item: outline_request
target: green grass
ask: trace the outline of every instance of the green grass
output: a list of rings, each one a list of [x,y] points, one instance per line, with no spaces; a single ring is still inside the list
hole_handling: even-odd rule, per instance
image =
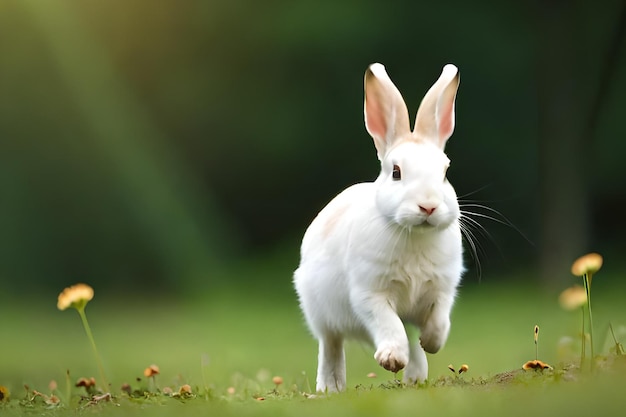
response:
[[[492,280],[462,288],[453,314],[453,328],[445,349],[430,358],[430,378],[426,387],[396,387],[394,376],[376,365],[371,347],[357,343],[347,344],[348,392],[326,398],[307,398],[303,394],[315,386],[316,344],[306,330],[294,296],[290,292],[289,275],[277,274],[271,282],[271,271],[260,277],[265,284],[238,290],[234,287],[201,291],[184,298],[150,298],[138,293],[122,295],[97,291],[86,310],[118,407],[108,402],[89,407],[105,415],[210,415],[343,415],[459,414],[480,415],[564,415],[568,411],[580,416],[585,411],[607,415],[625,405],[620,391],[626,378],[621,370],[581,376],[575,381],[554,382],[553,376],[522,376],[507,384],[486,383],[499,373],[519,369],[524,362],[534,358],[533,326],[540,325],[539,358],[560,369],[560,363],[579,359],[578,333],[580,326],[580,315],[559,310],[555,294],[543,292],[531,285],[495,284]],[[18,402],[25,397],[24,385],[47,394],[50,380],[57,380],[60,397],[65,393],[66,373],[69,369],[72,383],[80,377],[98,376],[98,370],[78,316],[74,310],[60,312],[56,308],[56,293],[46,299],[4,300],[0,312],[3,318],[0,351],[0,384],[11,390],[11,402],[0,406],[0,413],[23,415],[29,410]],[[606,354],[610,346],[607,329],[610,320],[616,329],[626,324],[626,310],[622,308],[623,285],[615,288],[618,278],[601,275],[594,282],[594,316],[597,328],[596,353]],[[143,369],[154,363],[162,370],[155,380],[158,389],[191,384],[196,397],[184,401],[159,395],[132,400],[121,394],[120,385],[129,382],[134,389],[156,390],[143,376]],[[80,389],[72,387],[73,401],[70,409],[45,410],[40,400],[35,410],[52,414],[76,413]],[[469,372],[456,378],[447,368],[450,363],[457,367],[466,362]],[[275,375],[283,376],[284,384],[276,389],[270,379]],[[563,336],[574,337],[574,344],[568,348],[559,343]],[[367,378],[369,372],[377,373],[377,378]],[[235,394],[228,394],[229,387],[235,387]],[[626,342],[623,329],[617,333]]]

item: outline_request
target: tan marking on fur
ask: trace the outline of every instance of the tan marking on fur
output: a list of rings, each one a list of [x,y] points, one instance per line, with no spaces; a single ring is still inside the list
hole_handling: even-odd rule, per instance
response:
[[[333,213],[329,217],[326,221],[324,226],[323,235],[326,239],[332,232],[335,228],[340,219],[341,219],[347,210],[349,206],[347,203],[346,205],[340,207]]]

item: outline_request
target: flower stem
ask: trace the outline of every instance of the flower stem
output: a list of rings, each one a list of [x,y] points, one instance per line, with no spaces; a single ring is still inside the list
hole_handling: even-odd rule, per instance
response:
[[[615,344],[615,351],[616,355],[624,355],[624,352],[623,347],[616,337],[611,323],[609,321],[609,329]]]
[[[585,323],[585,309],[584,304],[582,307],[581,305],[582,319],[581,340],[581,356],[580,367],[581,371],[583,369],[586,353],[586,344]]]
[[[71,388],[70,373],[69,368],[66,372],[66,390],[65,394],[66,396],[65,401],[69,407],[70,404],[71,396]]]
[[[92,348],[99,370],[101,380],[104,387],[104,392],[108,392],[110,388],[105,375],[104,368],[97,349],[91,330],[86,317],[84,305],[80,308],[76,308],[80,316],[87,335],[90,341]]]
[[[587,303],[589,322],[590,345],[591,359],[591,366],[592,371],[594,368],[594,360],[595,358],[594,351],[593,328],[592,313],[590,295],[590,290],[591,274],[584,274],[583,279],[587,297]]]

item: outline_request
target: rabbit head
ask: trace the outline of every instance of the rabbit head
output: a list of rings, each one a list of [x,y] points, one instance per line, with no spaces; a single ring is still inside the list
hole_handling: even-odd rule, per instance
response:
[[[445,144],[453,132],[455,123],[454,106],[459,80],[458,70],[452,63],[445,66],[439,78],[424,96],[417,113],[414,130],[410,129],[408,111],[402,96],[387,74],[383,65],[377,63],[370,66],[365,75],[365,97],[364,110],[366,127],[373,139],[381,165],[381,172],[375,183],[377,187],[376,203],[380,212],[394,223],[404,228],[423,231],[435,228],[444,228],[458,220],[459,208],[455,191],[445,176],[451,160],[444,153]]]

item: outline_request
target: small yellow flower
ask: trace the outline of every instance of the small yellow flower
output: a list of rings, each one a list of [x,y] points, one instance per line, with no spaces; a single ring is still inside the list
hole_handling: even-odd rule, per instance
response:
[[[466,364],[462,364],[458,372],[460,374],[468,371],[469,370],[469,366]]]
[[[594,274],[601,269],[603,263],[603,259],[601,255],[597,253],[589,253],[579,258],[572,264],[571,271],[573,275],[578,276],[582,276],[586,274]]]
[[[64,289],[59,295],[57,305],[58,309],[62,311],[70,307],[76,309],[76,310],[80,317],[87,336],[90,342],[100,373],[101,382],[105,391],[109,390],[109,385],[106,379],[103,366],[86,316],[85,309],[86,304],[93,298],[94,294],[93,288],[86,284],[80,283]]]
[[[35,390],[33,390],[34,399],[34,397],[40,397],[47,405],[54,406],[58,405],[60,402],[60,398],[53,394],[49,396]]]
[[[575,285],[571,287],[564,290],[559,296],[559,303],[562,308],[566,310],[574,310],[585,305],[587,302],[587,297],[585,289],[579,285]]]
[[[9,390],[4,386],[0,385],[0,402],[7,401],[9,400]]]
[[[179,389],[179,395],[184,396],[188,396],[192,395],[192,390],[190,385],[188,384],[183,384]]]
[[[96,386],[96,381],[94,377],[89,378],[81,377],[76,381],[75,386],[78,387],[84,387],[87,392],[90,392],[94,390]]]
[[[46,398],[44,398],[46,404],[51,405],[58,405],[60,402],[60,398],[55,395],[54,394]]]
[[[533,360],[525,363],[522,367],[523,370],[538,369],[542,370],[545,369],[552,369],[552,367],[546,363],[540,360]]]
[[[160,373],[159,367],[157,365],[153,364],[144,370],[144,376],[148,377],[152,377]]]
[[[67,288],[66,288],[59,294],[57,306],[59,310],[63,311],[70,307],[78,309],[84,308],[85,305],[93,298],[94,294],[93,288],[85,284],[80,283]]]

